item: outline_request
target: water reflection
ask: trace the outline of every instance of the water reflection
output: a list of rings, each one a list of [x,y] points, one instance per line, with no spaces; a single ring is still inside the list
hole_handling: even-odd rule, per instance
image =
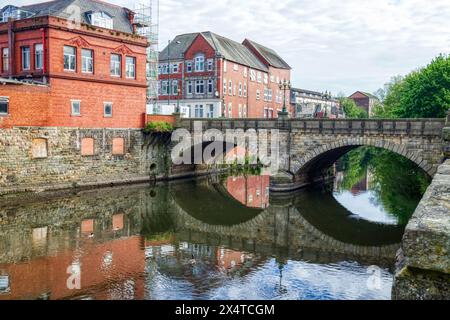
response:
[[[351,214],[335,200],[328,191],[314,189],[268,198],[268,177],[256,176],[252,177],[219,177],[161,185],[152,190],[145,187],[133,187],[85,192],[76,195],[25,204],[0,206],[0,299],[262,299],[386,299],[390,297],[393,263],[402,230],[396,226],[385,225],[348,218]],[[372,275],[367,269],[372,265],[379,266],[379,288],[370,288],[367,283]],[[80,287],[75,286],[78,274]]]
[[[409,160],[393,153],[388,151],[371,147],[362,147],[350,152],[337,162],[336,169],[336,177],[334,185],[333,194],[337,201],[352,213],[354,218],[395,225],[405,225],[411,216],[430,182],[430,178],[422,170]]]
[[[395,180],[406,184],[393,195],[392,166],[376,159],[371,151],[354,151],[337,165],[335,185],[318,187],[282,195],[268,195],[269,176],[213,176],[203,179],[160,185],[152,189],[142,186],[92,191],[30,203],[0,204],[0,299],[390,299],[394,258],[407,220],[428,182],[409,167],[396,169]],[[382,153],[383,160],[400,166],[399,160]],[[371,283],[380,284],[374,288]]]

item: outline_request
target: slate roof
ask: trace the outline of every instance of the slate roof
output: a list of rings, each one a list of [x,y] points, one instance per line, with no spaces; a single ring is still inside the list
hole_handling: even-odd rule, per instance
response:
[[[178,35],[171,41],[170,48],[170,60],[179,60],[183,59],[183,54],[189,47],[197,36],[201,34],[210,45],[216,50],[217,54],[222,55],[227,60],[235,62],[256,69],[264,71],[268,70],[266,66],[244,45],[235,41],[208,31],[204,32],[200,32]],[[168,45],[160,53],[159,57],[160,61],[164,61],[168,60]]]
[[[90,24],[90,21],[88,17],[88,13],[101,11],[106,13],[112,17],[114,30],[129,33],[133,33],[133,28],[128,16],[129,9],[98,0],[55,0],[46,2],[22,6],[18,8],[34,13],[34,16],[43,16],[48,15],[66,18],[70,17],[72,12],[70,6],[76,6],[80,8],[81,18],[82,23]]]
[[[274,50],[266,47],[251,40],[247,39],[244,42],[246,41],[252,45],[264,59],[268,62],[270,66],[277,68],[284,69],[291,69],[291,68]]]

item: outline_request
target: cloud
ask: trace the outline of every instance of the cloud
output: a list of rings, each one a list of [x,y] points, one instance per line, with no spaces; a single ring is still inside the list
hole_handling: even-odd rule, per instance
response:
[[[450,53],[450,7],[447,0],[377,0],[347,0],[343,1],[321,0],[225,0],[218,2],[208,2],[201,0],[160,0],[160,49],[178,34],[183,33],[209,30],[238,41],[249,38],[273,48],[293,67],[292,78],[295,86],[319,91],[330,90],[335,93],[342,91],[350,95],[355,90],[373,91],[380,87],[394,75],[404,74],[429,63],[438,53]],[[131,0],[108,0],[109,2],[132,8],[137,1]],[[34,3],[36,0],[14,0],[15,3]],[[0,5],[11,1],[0,0]]]

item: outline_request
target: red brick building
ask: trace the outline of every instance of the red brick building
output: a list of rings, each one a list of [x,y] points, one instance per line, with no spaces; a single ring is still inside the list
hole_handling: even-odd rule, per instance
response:
[[[97,0],[56,0],[49,2],[19,7],[9,5],[0,10],[0,113],[0,127],[25,126],[57,126],[91,128],[138,128],[143,126],[146,107],[146,49],[148,45],[147,39],[137,35],[133,11]]]
[[[160,53],[159,62],[159,70],[160,86],[159,107],[179,105],[182,114],[189,117],[212,118],[217,117],[250,118],[276,117],[278,112],[282,111],[283,101],[283,92],[279,89],[278,82],[285,80],[290,81],[290,66],[274,51],[247,39],[242,44],[210,32],[203,32],[179,35]],[[289,108],[289,92],[286,92],[286,103]]]
[[[355,102],[358,107],[367,112],[367,113],[370,118],[373,114],[373,109],[376,104],[379,103],[379,99],[375,96],[369,93],[364,92],[360,91],[357,91],[350,96],[349,95],[349,99],[351,99]]]

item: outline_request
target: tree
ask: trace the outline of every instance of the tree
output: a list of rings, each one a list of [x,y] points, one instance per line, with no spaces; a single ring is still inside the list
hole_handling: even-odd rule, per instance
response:
[[[358,107],[355,102],[351,99],[345,97],[341,97],[337,99],[339,99],[341,107],[344,111],[345,114],[347,118],[367,118],[368,116],[366,111]]]
[[[382,108],[376,108],[375,113],[377,117],[404,118],[444,118],[450,106],[450,56],[446,55],[438,55],[430,64],[423,68],[412,72],[405,77],[395,77],[382,89],[386,94],[384,99]]]

